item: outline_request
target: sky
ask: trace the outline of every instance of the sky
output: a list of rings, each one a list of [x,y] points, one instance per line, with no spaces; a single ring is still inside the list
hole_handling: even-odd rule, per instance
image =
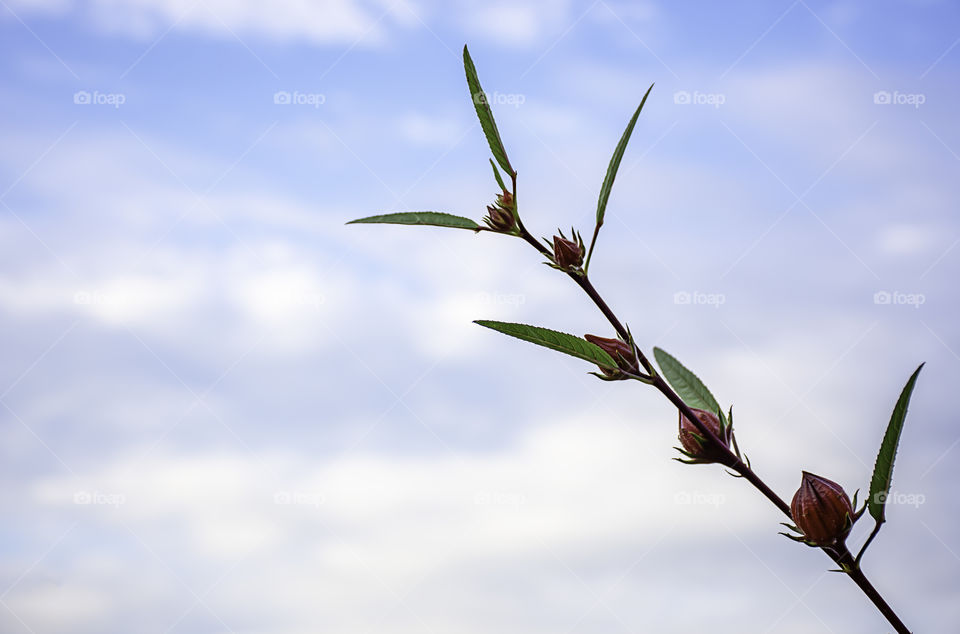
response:
[[[885,525],[863,560],[867,575],[914,632],[954,632],[960,627],[959,426],[947,398],[959,382],[960,126],[956,117],[960,64],[960,9],[952,2],[732,2],[337,0],[0,0],[0,509],[0,631],[15,633],[508,633],[653,632],[871,633],[890,630],[870,602],[819,553],[778,536],[782,516],[753,489],[714,467],[675,463],[677,414],[665,399],[639,382],[600,383],[584,363],[480,328],[474,318],[532,323],[576,334],[614,335],[580,290],[519,239],[435,228],[344,225],[350,219],[392,211],[436,210],[480,219],[497,192],[463,75],[461,47],[468,43],[517,176],[520,213],[536,236],[572,226],[589,235],[608,159],[645,90],[655,83],[623,159],[591,268],[591,279],[646,351],[660,345],[696,371],[724,406],[734,405],[738,442],[760,476],[789,501],[806,469],[864,493],[890,412],[910,372],[925,361],[904,428]],[[873,526],[866,516],[849,537],[857,549]]]

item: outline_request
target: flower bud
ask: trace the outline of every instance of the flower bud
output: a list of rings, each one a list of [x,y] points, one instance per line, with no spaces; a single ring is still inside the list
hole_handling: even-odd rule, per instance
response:
[[[702,434],[695,424],[680,412],[679,417],[679,429],[678,438],[687,456],[697,461],[712,462],[726,462],[730,455],[718,447]],[[706,410],[691,408],[701,423],[717,437],[724,447],[729,447],[732,434],[732,425],[723,426],[719,417],[714,413]]]
[[[582,264],[584,255],[584,249],[582,244],[555,235],[553,238],[554,260],[557,265],[562,269],[576,268]]]
[[[631,345],[617,338],[606,338],[594,335],[588,334],[584,336],[587,341],[599,347],[611,356],[621,370],[635,374],[639,373],[637,362],[633,349]],[[609,376],[616,376],[620,372],[601,367],[603,374]]]
[[[504,232],[509,232],[515,227],[515,219],[513,213],[507,209],[503,209],[487,205],[488,215],[485,219],[486,223],[494,230]]]
[[[830,480],[804,471],[800,487],[794,496],[791,505],[791,513],[796,526],[803,533],[805,541],[818,546],[829,545],[844,541],[852,525],[854,515],[854,511],[849,497],[840,485]]]
[[[496,201],[498,207],[509,210],[514,210],[514,202],[512,194],[506,190],[502,190],[502,194],[498,195]]]
[[[493,229],[500,232],[509,232],[513,231],[516,225],[515,206],[513,197],[510,192],[503,190],[502,194],[498,194],[496,198],[495,206],[487,206],[488,216],[484,218],[485,222]]]

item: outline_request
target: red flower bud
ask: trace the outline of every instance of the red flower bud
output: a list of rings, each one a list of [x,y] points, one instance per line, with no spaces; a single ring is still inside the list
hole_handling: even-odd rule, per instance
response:
[[[497,194],[495,206],[487,206],[488,216],[484,218],[485,222],[493,229],[500,232],[510,232],[514,230],[516,223],[514,199],[510,192],[503,190],[501,194]]]
[[[508,191],[504,190],[503,189],[502,194],[498,195],[496,202],[499,207],[504,208],[510,210],[514,210],[514,203],[512,194]]]
[[[689,457],[697,461],[712,462],[727,462],[729,455],[702,434],[695,424],[680,412],[679,417],[679,429],[678,438],[684,450]],[[724,447],[729,447],[732,434],[732,425],[723,426],[719,417],[715,413],[701,409],[691,408],[701,423],[719,439]]]
[[[602,349],[611,356],[621,370],[635,374],[639,373],[637,361],[632,346],[620,339],[599,337],[599,336],[588,334],[584,336],[587,341],[596,345]],[[608,376],[616,376],[620,372],[601,367],[601,371]]]
[[[510,210],[489,206],[487,206],[488,216],[484,219],[489,226],[496,231],[507,232],[513,230],[515,223],[515,219],[513,214]]]
[[[553,237],[554,259],[555,263],[562,269],[566,269],[578,267],[582,264],[584,255],[584,248],[580,243],[565,239],[556,235]]]
[[[816,545],[831,545],[844,541],[853,521],[854,511],[849,497],[840,485],[830,480],[804,471],[800,487],[794,496],[791,505],[791,513],[796,526],[803,534],[806,541]]]

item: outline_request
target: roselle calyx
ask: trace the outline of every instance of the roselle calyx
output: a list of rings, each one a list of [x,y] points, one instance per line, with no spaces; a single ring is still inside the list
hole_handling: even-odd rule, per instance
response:
[[[695,463],[730,463],[730,452],[723,450],[731,445],[733,431],[732,424],[724,424],[716,413],[696,408],[690,408],[701,423],[716,436],[723,447],[719,447],[701,432],[691,420],[679,411],[679,428],[678,437],[683,449],[682,452]]]
[[[555,235],[553,238],[553,248],[554,262],[562,269],[567,270],[573,268],[581,267],[585,253],[582,243],[569,240]]]
[[[803,535],[804,542],[818,546],[829,546],[843,543],[855,520],[855,513],[850,498],[840,485],[828,479],[803,471],[801,485],[792,499],[791,512],[795,525]]]
[[[487,205],[488,216],[484,218],[485,222],[495,231],[507,233],[515,231],[516,225],[516,219],[514,199],[510,192],[503,190],[502,194],[498,194],[494,206]]]
[[[492,229],[502,232],[509,232],[515,227],[515,220],[511,211],[497,208],[487,205],[488,215],[485,220]]]
[[[616,338],[607,338],[589,334],[587,334],[583,336],[587,341],[601,348],[617,363],[619,370],[614,370],[602,367],[600,368],[604,375],[610,377],[614,377],[622,374],[622,372],[628,372],[632,374],[638,374],[639,370],[638,363],[632,346],[620,339]]]

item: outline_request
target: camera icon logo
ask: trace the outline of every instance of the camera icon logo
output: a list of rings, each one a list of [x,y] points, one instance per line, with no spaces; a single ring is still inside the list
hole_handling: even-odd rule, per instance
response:
[[[888,305],[891,303],[892,297],[891,293],[887,291],[879,291],[874,294],[874,303],[878,305]]]
[[[274,104],[281,105],[289,105],[291,102],[291,94],[287,91],[277,91],[273,97]]]
[[[888,91],[879,91],[873,94],[873,99],[874,103],[880,105],[886,105],[892,103],[892,94]]]
[[[675,104],[682,105],[686,105],[691,103],[691,94],[687,91],[684,90],[675,92],[673,98]]]
[[[90,92],[84,90],[76,92],[73,96],[73,103],[80,105],[86,105],[91,103],[92,98]]]
[[[681,291],[674,293],[673,298],[674,304],[681,305],[690,305],[692,298],[691,293],[686,291]]]
[[[92,497],[90,492],[84,491],[79,491],[74,494],[73,499],[75,504],[84,505],[89,505],[92,501]]]

